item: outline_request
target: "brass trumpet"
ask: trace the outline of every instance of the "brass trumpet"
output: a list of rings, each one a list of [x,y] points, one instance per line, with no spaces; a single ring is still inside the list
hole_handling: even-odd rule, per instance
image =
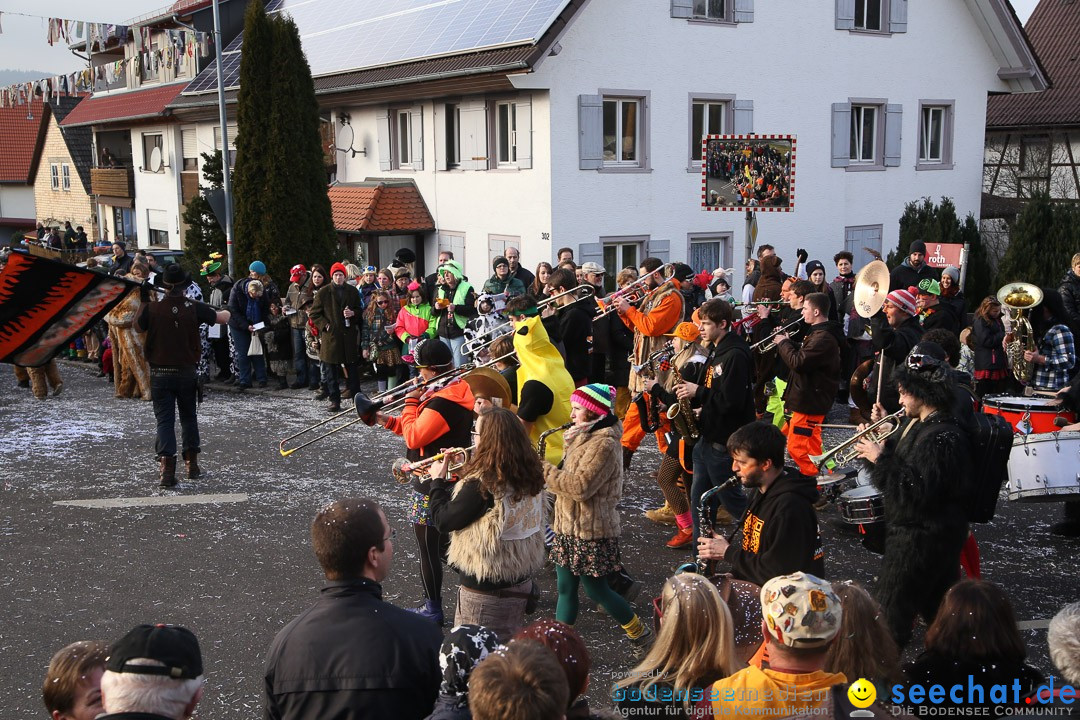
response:
[[[507,322],[496,326],[473,338],[464,344],[462,348],[462,353],[471,357],[473,356],[499,337],[512,333],[514,329],[512,322]],[[584,284],[551,296],[538,303],[537,308],[541,311],[545,310],[548,305],[555,303],[559,299],[565,296],[573,296],[575,300],[581,300],[595,296],[595,286]],[[556,304],[555,308],[557,312],[562,307]]]
[[[657,274],[661,277],[666,277],[666,273],[673,269],[673,263],[667,263],[629,283],[622,288],[614,292],[605,299],[597,298],[596,302],[600,309],[594,319],[608,316],[616,311],[614,300],[624,298],[633,304],[639,304],[664,285],[648,289],[648,279]]]
[[[450,471],[461,469],[468,461],[468,454],[475,450],[475,445],[466,448],[450,448],[422,460],[414,462],[410,461],[405,458],[398,458],[393,462],[391,470],[393,476],[401,484],[408,484],[414,477],[421,481],[431,476],[427,471],[430,466],[448,456],[464,455],[460,462],[452,463],[447,467]]]
[[[861,440],[866,439],[876,443],[884,440],[897,431],[901,425],[900,420],[905,416],[905,409],[901,409],[869,425],[846,441],[820,455],[812,455],[808,458],[813,464],[830,472],[837,468],[848,464],[858,457],[856,446]]]
[[[801,330],[801,319],[797,319],[775,330],[770,335],[758,342],[751,345],[750,347],[752,351],[766,353],[776,349],[775,337],[780,334],[787,334],[790,336],[796,336]]]

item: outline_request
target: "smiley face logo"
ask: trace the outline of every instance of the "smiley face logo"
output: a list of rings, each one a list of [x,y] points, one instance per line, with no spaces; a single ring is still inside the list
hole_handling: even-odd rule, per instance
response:
[[[849,686],[847,693],[849,701],[857,708],[864,709],[873,704],[876,699],[876,689],[874,685],[864,678],[860,678]]]

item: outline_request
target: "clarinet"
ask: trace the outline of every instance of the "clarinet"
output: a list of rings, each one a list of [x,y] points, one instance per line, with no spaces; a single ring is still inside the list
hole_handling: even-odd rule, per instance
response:
[[[739,485],[741,481],[738,475],[733,475],[719,486],[711,488],[701,495],[698,506],[700,537],[715,537],[715,528],[709,516],[708,501],[712,496],[725,490]],[[699,574],[708,575],[709,561],[699,556],[697,560],[697,567]]]

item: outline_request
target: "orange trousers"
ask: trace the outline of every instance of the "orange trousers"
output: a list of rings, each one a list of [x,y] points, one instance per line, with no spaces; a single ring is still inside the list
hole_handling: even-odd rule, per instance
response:
[[[632,451],[636,451],[646,434],[640,421],[640,415],[637,403],[630,403],[623,420],[623,432],[621,443],[623,447]],[[670,429],[670,423],[665,415],[661,410],[660,417],[661,422],[659,428],[655,433],[659,449],[661,454],[666,453],[668,446],[665,435]],[[644,396],[646,402],[650,401],[647,392]]]
[[[824,419],[825,415],[809,415],[797,412],[793,412],[792,416],[783,429],[787,439],[787,450],[802,474],[814,476],[818,475],[818,468],[808,459],[812,455],[822,454],[822,440],[820,424]]]

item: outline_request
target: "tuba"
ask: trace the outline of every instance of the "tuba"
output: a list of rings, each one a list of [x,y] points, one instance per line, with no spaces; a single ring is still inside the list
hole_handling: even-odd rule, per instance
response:
[[[1044,298],[1040,287],[1027,283],[1011,283],[998,290],[997,297],[999,302],[1014,311],[1015,316],[1012,333],[1013,339],[1006,347],[1006,353],[1013,373],[1018,382],[1025,385],[1029,383],[1034,373],[1033,363],[1025,361],[1024,356],[1025,351],[1036,351],[1036,346],[1033,329],[1025,313],[1040,304]]]

